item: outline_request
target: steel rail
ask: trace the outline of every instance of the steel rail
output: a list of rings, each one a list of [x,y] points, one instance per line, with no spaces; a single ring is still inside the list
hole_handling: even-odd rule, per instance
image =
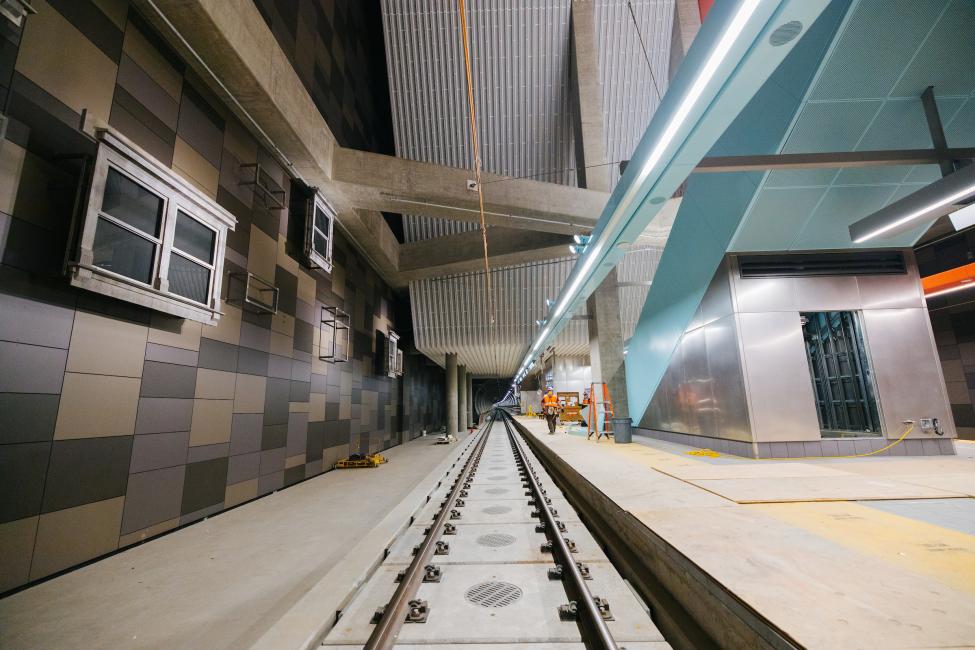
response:
[[[424,575],[426,566],[433,556],[437,541],[458,494],[479,459],[496,418],[492,417],[487,427],[478,434],[480,437],[465,464],[424,540],[367,641],[363,647],[367,650],[390,650],[396,642],[400,630],[405,621],[410,602],[415,596]]]
[[[540,520],[544,523],[552,543],[554,555],[561,564],[564,576],[568,577],[570,584],[570,590],[575,592],[581,602],[577,602],[580,619],[583,628],[589,632],[591,638],[585,639],[586,647],[609,650],[620,650],[617,645],[576,563],[572,557],[571,552],[562,535],[547,503],[536,475],[518,436],[514,434],[508,420],[511,416],[502,409],[497,409],[518,457],[521,461],[526,479],[533,494],[538,508]]]

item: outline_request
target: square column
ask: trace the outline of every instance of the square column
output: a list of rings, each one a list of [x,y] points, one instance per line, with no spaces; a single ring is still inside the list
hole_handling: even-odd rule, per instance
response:
[[[457,353],[447,353],[445,356],[445,379],[446,419],[445,423],[447,435],[455,435],[459,433],[458,428],[458,378]]]
[[[608,386],[616,417],[629,417],[623,347],[617,272],[615,267],[587,300],[587,308],[589,315],[589,341],[592,381],[596,383],[605,382]]]
[[[465,365],[459,365],[457,375],[457,386],[459,398],[458,401],[458,416],[455,421],[457,424],[458,431],[465,431],[468,417],[467,410],[468,406],[467,391],[467,371]]]

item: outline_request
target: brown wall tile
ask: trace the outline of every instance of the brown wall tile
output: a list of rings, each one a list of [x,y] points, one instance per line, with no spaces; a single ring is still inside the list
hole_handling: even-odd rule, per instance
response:
[[[35,548],[29,579],[35,580],[116,549],[118,545],[119,533],[125,497],[118,497],[56,512],[40,515]]]
[[[194,402],[193,418],[190,435],[190,446],[215,444],[229,442],[233,411],[233,400],[220,400],[198,399]]]
[[[65,373],[54,438],[59,439],[128,435],[134,433],[139,397],[140,379],[75,373]]]
[[[129,377],[141,377],[145,355],[148,330],[146,326],[83,311],[76,311],[67,363],[67,371]],[[111,353],[106,355],[106,347],[111,347]]]
[[[0,524],[0,592],[19,586],[28,580],[35,539],[38,517],[31,517],[23,519]]]

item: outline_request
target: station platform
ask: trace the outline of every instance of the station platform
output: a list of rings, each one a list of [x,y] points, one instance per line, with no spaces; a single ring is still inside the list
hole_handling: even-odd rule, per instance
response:
[[[545,448],[576,472],[575,480],[588,483],[708,575],[800,645],[810,648],[928,648],[975,647],[975,443],[958,442],[958,456],[765,461],[729,456],[710,457],[689,455],[693,448],[634,435],[634,444],[590,440],[562,429],[550,436],[542,419],[518,417],[539,448]]]
[[[410,516],[425,505],[426,499],[466,445],[464,435],[457,444],[437,445],[429,435],[383,452],[390,462],[377,468],[332,471],[58,577],[0,600],[0,647],[9,650],[28,648],[194,648],[299,647],[332,620],[353,586],[363,581],[382,559],[384,550],[408,526]]]

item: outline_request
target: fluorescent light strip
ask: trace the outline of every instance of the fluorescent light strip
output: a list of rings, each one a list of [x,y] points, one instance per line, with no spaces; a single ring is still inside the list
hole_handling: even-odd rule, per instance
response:
[[[667,148],[672,142],[681,126],[712,79],[719,66],[753,14],[760,4],[761,0],[746,0],[741,7],[708,59],[700,74],[682,101],[675,114],[665,129],[660,139],[614,212],[601,235],[614,228],[641,189],[644,181],[663,156]],[[605,244],[605,239],[601,237],[594,245],[590,239],[590,247],[583,253],[584,261],[568,290],[564,292],[549,321],[558,319],[572,302],[591,268],[595,263]],[[537,339],[523,366],[527,364],[547,336],[548,327]]]
[[[927,298],[935,297],[968,289],[975,288],[975,283],[971,282],[930,293],[926,293],[924,297]]]
[[[939,209],[963,199],[975,193],[975,185],[972,185],[910,214],[856,239],[853,243],[862,243],[875,237],[921,217],[932,211]]]

